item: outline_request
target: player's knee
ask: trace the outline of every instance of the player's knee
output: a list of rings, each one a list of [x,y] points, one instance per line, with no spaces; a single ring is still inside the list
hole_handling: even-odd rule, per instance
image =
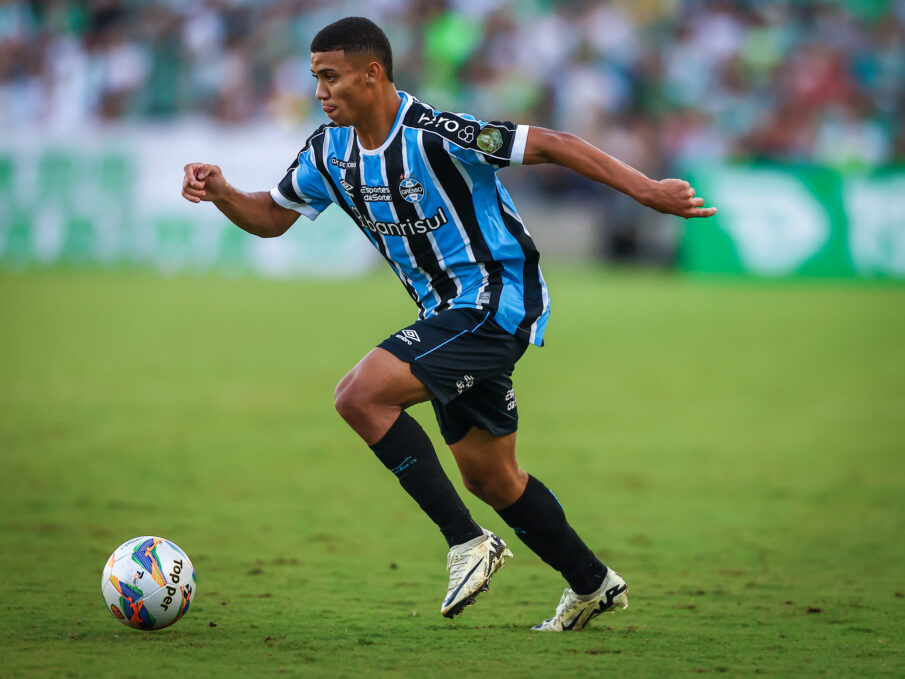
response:
[[[474,495],[482,499],[485,492],[486,481],[482,477],[471,475],[464,473],[462,475],[463,484],[467,490]]]
[[[489,473],[485,471],[477,472],[470,472],[466,471],[462,473],[463,484],[467,490],[483,501],[494,507],[503,507],[512,504],[520,494],[519,489],[518,470],[507,470],[503,472],[497,472]]]
[[[362,390],[356,387],[355,379],[350,376],[351,374],[343,378],[337,386],[334,393],[334,405],[337,411],[344,420],[351,423],[360,418],[367,409],[367,400]]]
[[[502,485],[498,479],[467,477],[462,479],[467,490],[484,502],[492,506],[500,505]]]

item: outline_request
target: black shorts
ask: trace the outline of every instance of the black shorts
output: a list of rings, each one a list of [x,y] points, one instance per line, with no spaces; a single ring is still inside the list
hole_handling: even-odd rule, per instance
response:
[[[515,365],[527,348],[527,343],[502,329],[493,319],[493,312],[462,308],[447,310],[402,329],[378,345],[409,365],[413,375],[421,381],[434,397],[432,403],[444,439],[449,445],[461,440],[473,425],[498,437],[517,431],[518,415],[511,377]]]

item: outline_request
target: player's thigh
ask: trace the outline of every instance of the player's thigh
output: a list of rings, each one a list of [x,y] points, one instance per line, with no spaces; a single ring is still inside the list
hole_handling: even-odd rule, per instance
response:
[[[341,380],[336,389],[336,400],[352,400],[395,405],[404,407],[431,399],[432,395],[421,381],[412,374],[409,365],[384,349],[378,347],[373,349]]]

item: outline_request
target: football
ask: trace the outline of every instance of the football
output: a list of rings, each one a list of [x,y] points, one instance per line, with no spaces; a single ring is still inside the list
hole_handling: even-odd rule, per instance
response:
[[[163,538],[152,536],[144,536],[131,539],[119,546],[109,557],[103,570],[101,586],[107,609],[123,624],[141,630],[157,630],[171,625],[183,617],[188,610],[196,590],[196,577],[192,563],[184,551],[174,543]]]

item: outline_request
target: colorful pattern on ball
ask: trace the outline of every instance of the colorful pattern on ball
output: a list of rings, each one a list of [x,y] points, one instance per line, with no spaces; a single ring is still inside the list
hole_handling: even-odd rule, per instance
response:
[[[134,548],[132,559],[150,573],[151,577],[158,585],[163,586],[167,584],[157,552],[157,545],[165,541],[159,538],[150,538]]]
[[[111,583],[120,595],[120,602],[122,611],[128,615],[124,616],[132,623],[140,628],[147,629],[154,627],[155,621],[153,617],[145,605],[143,599],[144,593],[138,589],[120,581],[116,576],[111,575],[110,578]]]
[[[106,607],[113,617],[126,626],[144,631],[159,630],[165,628],[184,617],[195,594],[197,578],[189,556],[174,543],[164,537],[145,535],[128,540],[120,545],[107,560],[101,576],[101,588]]]
[[[180,612],[174,620],[174,622],[182,618],[184,614],[188,611],[190,603],[190,599],[192,595],[192,591],[191,586],[186,585],[186,586],[181,587],[182,598],[182,602]]]

